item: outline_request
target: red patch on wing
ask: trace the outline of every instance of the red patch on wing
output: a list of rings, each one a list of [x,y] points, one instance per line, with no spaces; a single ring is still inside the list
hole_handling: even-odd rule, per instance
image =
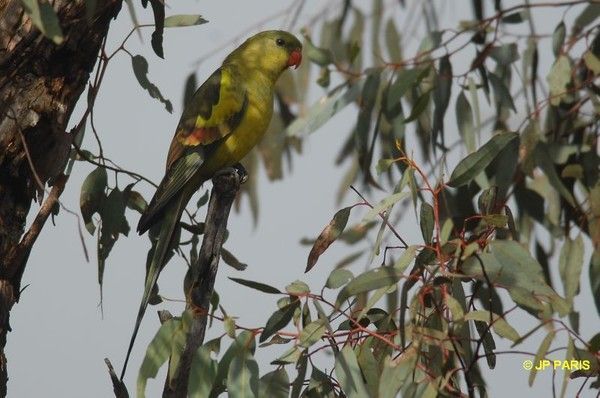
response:
[[[182,137],[181,143],[184,145],[190,146],[209,144],[213,142],[222,137],[220,130],[216,127],[212,127],[210,128],[198,128],[193,130],[186,136]]]
[[[302,59],[302,55],[301,51],[298,49],[292,52],[289,57],[287,64],[288,67],[293,66],[294,66],[296,70],[301,63]]]

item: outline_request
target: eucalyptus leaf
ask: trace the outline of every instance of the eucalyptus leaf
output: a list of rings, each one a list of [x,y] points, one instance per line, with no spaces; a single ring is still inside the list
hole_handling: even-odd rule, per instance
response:
[[[184,27],[204,24],[208,22],[200,15],[183,14],[181,15],[175,15],[169,16],[164,19],[164,28],[179,27]]]
[[[513,140],[518,139],[518,134],[510,132],[497,133],[485,144],[475,152],[462,159],[452,172],[448,186],[457,187],[468,183],[476,177],[492,162],[505,146],[509,144]]]
[[[570,308],[566,300],[559,296],[551,287],[546,284],[541,266],[530,254],[526,249],[517,242],[497,240],[490,243],[490,252],[484,252],[478,256],[481,262],[474,256],[468,257],[462,265],[461,270],[466,275],[485,282],[489,277],[490,282],[506,289],[516,303],[542,314],[545,310],[544,304],[551,304],[553,309],[563,316],[567,314]],[[481,268],[485,267],[485,277]]]

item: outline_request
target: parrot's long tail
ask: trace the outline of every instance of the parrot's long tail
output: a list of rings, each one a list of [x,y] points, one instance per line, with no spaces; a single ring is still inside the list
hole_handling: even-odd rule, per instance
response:
[[[189,198],[184,192],[180,192],[179,194],[172,198],[163,211],[163,215],[155,249],[147,274],[144,290],[133,331],[122,370],[120,379],[123,380],[129,359],[140,325],[149,302],[152,291],[157,282],[158,277],[166,259],[177,225]]]

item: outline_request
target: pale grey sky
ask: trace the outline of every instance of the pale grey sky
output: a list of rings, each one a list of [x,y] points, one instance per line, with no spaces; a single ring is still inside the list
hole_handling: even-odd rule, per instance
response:
[[[11,323],[13,332],[8,335],[9,397],[110,397],[113,390],[102,358],[108,357],[120,371],[141,296],[148,239],[131,231],[129,237],[120,237],[108,258],[104,280],[104,318],[99,310],[95,239],[84,232],[92,262],[86,263],[76,230],[76,218],[62,211],[54,226],[47,225],[33,251],[23,281],[27,288],[12,312]],[[258,293],[229,281],[227,276],[258,280],[281,288],[295,279],[301,279],[317,290],[321,287],[335,263],[353,249],[337,242],[321,258],[314,271],[307,275],[303,273],[309,248],[298,244],[301,237],[315,237],[339,207],[334,202],[339,182],[346,169],[334,167],[333,160],[355,119],[356,112],[352,105],[304,141],[303,155],[294,157],[294,171],[281,181],[270,183],[262,170],[260,177],[260,214],[258,226],[254,228],[246,202],[239,213],[233,213],[229,222],[230,237],[226,246],[250,266],[242,273],[222,264],[215,284],[225,308],[245,326],[261,326],[275,309],[276,297]],[[247,1],[222,0],[218,2],[196,1],[170,3],[166,14],[200,13],[211,22],[202,26],[167,30],[164,38],[165,60],[158,59],[149,47],[150,29],[143,30],[144,44],[133,36],[127,47],[134,54],[144,54],[150,63],[149,77],[174,104],[174,114],[167,113],[159,102],[150,98],[139,86],[132,73],[129,56],[123,53],[111,61],[95,110],[97,127],[101,135],[106,155],[128,169],[138,171],[158,182],[162,176],[166,152],[181,111],[181,100],[184,81],[199,57],[226,43],[267,16],[276,14],[290,5],[290,1],[265,0]],[[486,372],[491,397],[513,395],[547,396],[551,390],[552,372],[539,373],[534,389],[527,391],[527,373],[521,366],[524,357],[502,355],[494,373]],[[134,349],[126,380],[130,392],[134,396],[137,373],[147,345],[159,326],[154,306],[147,311]],[[600,325],[591,298],[585,263],[582,281],[582,292],[575,303],[582,313],[582,334],[587,340]],[[185,263],[176,257],[164,271],[159,282],[162,295],[182,299],[181,283],[185,270]],[[93,167],[78,162],[61,201],[69,208],[78,210],[80,184]],[[470,1],[459,0],[442,7],[441,27],[455,27],[460,19],[470,19]],[[110,29],[109,48],[117,46],[132,25],[125,8]],[[411,205],[399,228],[405,240],[415,243],[422,242]],[[196,72],[201,83],[218,65],[230,47],[201,63]],[[539,32],[552,32],[561,14],[546,13],[536,21]],[[268,363],[277,348],[257,351],[261,375],[273,369]],[[508,317],[520,333],[538,323],[527,315]],[[300,25],[323,4],[314,0],[308,2],[293,33],[298,34]],[[149,382],[147,397],[160,396],[164,379],[164,368],[156,380]],[[286,27],[280,18],[262,24],[257,30]],[[140,22],[152,22],[151,12],[138,7]],[[165,303],[158,306],[180,314],[181,304]],[[148,200],[154,188],[142,183],[139,188]],[[522,349],[535,351],[543,334]],[[88,133],[84,146],[96,153],[95,144]],[[128,212],[130,225],[137,225],[138,214]],[[363,258],[352,268],[358,272],[366,266]],[[316,100],[322,92],[313,87],[310,99]],[[375,191],[370,198],[375,202],[386,194]],[[507,349],[511,344],[497,337],[500,348]],[[356,199],[350,192],[345,199],[345,204],[353,203]],[[543,53],[550,54],[548,40],[542,43]],[[221,332],[218,326],[209,331],[209,337]],[[120,176],[120,188],[126,185],[125,177]],[[418,41],[407,39],[409,46],[418,45]],[[540,65],[547,72],[550,60]],[[109,184],[114,184],[113,174],[109,174]],[[571,389],[580,385],[572,382]]]

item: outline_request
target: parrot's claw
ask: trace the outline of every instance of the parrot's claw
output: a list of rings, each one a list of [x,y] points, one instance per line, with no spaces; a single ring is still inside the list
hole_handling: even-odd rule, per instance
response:
[[[244,166],[240,163],[238,163],[233,166],[233,167],[236,171],[238,175],[240,178],[240,182],[241,184],[245,183],[248,179],[248,173]]]
[[[245,183],[248,179],[248,174],[245,168],[239,163],[238,163],[231,167],[224,168],[215,173],[215,177],[217,176],[230,174],[234,173],[238,176],[240,183],[241,184]]]

